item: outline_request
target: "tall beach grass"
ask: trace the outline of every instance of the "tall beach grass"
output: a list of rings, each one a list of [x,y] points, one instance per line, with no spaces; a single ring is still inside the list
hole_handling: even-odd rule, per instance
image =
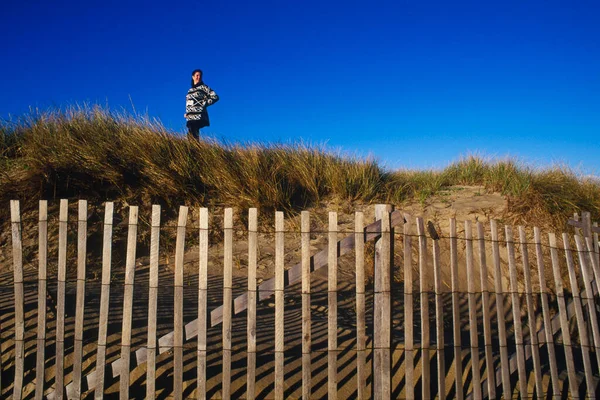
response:
[[[589,210],[596,220],[600,215],[600,182],[596,179],[583,177],[562,166],[538,170],[513,160],[488,160],[479,156],[465,157],[440,170],[388,170],[379,165],[376,160],[344,156],[321,147],[298,144],[226,144],[210,139],[195,142],[164,128],[159,122],[143,117],[114,113],[101,107],[73,107],[68,109],[32,113],[12,121],[0,121],[0,196],[6,206],[9,199],[20,198],[26,208],[35,208],[39,199],[84,198],[93,201],[115,200],[133,204],[156,203],[175,208],[178,204],[199,205],[224,205],[243,208],[251,207],[296,211],[334,199],[358,203],[388,202],[401,206],[403,202],[416,200],[425,202],[441,190],[456,185],[476,185],[506,195],[509,201],[509,213],[525,221],[542,220],[555,225],[563,224],[574,211]]]

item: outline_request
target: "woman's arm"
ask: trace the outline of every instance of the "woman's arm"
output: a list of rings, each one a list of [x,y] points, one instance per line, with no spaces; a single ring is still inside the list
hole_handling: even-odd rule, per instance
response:
[[[216,92],[206,85],[203,85],[203,86],[202,90],[205,92],[206,96],[204,100],[205,101],[205,105],[211,105],[215,103],[219,100],[219,97],[216,93]]]

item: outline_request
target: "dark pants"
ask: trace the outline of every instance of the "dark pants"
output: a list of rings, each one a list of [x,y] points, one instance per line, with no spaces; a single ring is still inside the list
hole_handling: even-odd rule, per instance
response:
[[[199,140],[200,129],[206,125],[200,120],[190,120],[187,122],[188,134],[188,138],[192,139]]]

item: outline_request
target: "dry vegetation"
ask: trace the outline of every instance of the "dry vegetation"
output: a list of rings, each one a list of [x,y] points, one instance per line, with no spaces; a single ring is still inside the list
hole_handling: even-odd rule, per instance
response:
[[[2,217],[7,217],[9,199],[20,199],[24,210],[37,210],[37,199],[82,198],[99,203],[105,200],[121,201],[125,204],[159,204],[175,210],[179,204],[212,206],[224,205],[242,208],[257,207],[265,211],[276,209],[292,212],[333,200],[346,202],[350,204],[384,202],[401,206],[403,202],[416,200],[426,202],[442,190],[455,185],[479,185],[492,192],[500,192],[508,198],[510,218],[516,223],[531,221],[561,229],[574,211],[589,210],[596,221],[600,215],[600,181],[592,178],[584,178],[565,168],[559,167],[536,171],[513,160],[489,161],[477,156],[466,157],[441,170],[412,171],[408,170],[387,171],[374,160],[351,158],[329,152],[323,148],[301,145],[224,144],[208,139],[196,143],[166,129],[159,123],[146,118],[114,113],[99,107],[74,107],[69,109],[34,113],[0,123],[0,197],[5,206],[1,208]]]

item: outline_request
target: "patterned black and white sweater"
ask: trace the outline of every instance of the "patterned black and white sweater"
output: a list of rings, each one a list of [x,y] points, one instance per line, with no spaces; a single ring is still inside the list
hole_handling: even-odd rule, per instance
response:
[[[219,100],[218,95],[209,87],[202,82],[199,83],[190,88],[186,96],[186,120],[191,121],[199,120],[203,122],[203,126],[209,126],[209,120],[206,108]]]

